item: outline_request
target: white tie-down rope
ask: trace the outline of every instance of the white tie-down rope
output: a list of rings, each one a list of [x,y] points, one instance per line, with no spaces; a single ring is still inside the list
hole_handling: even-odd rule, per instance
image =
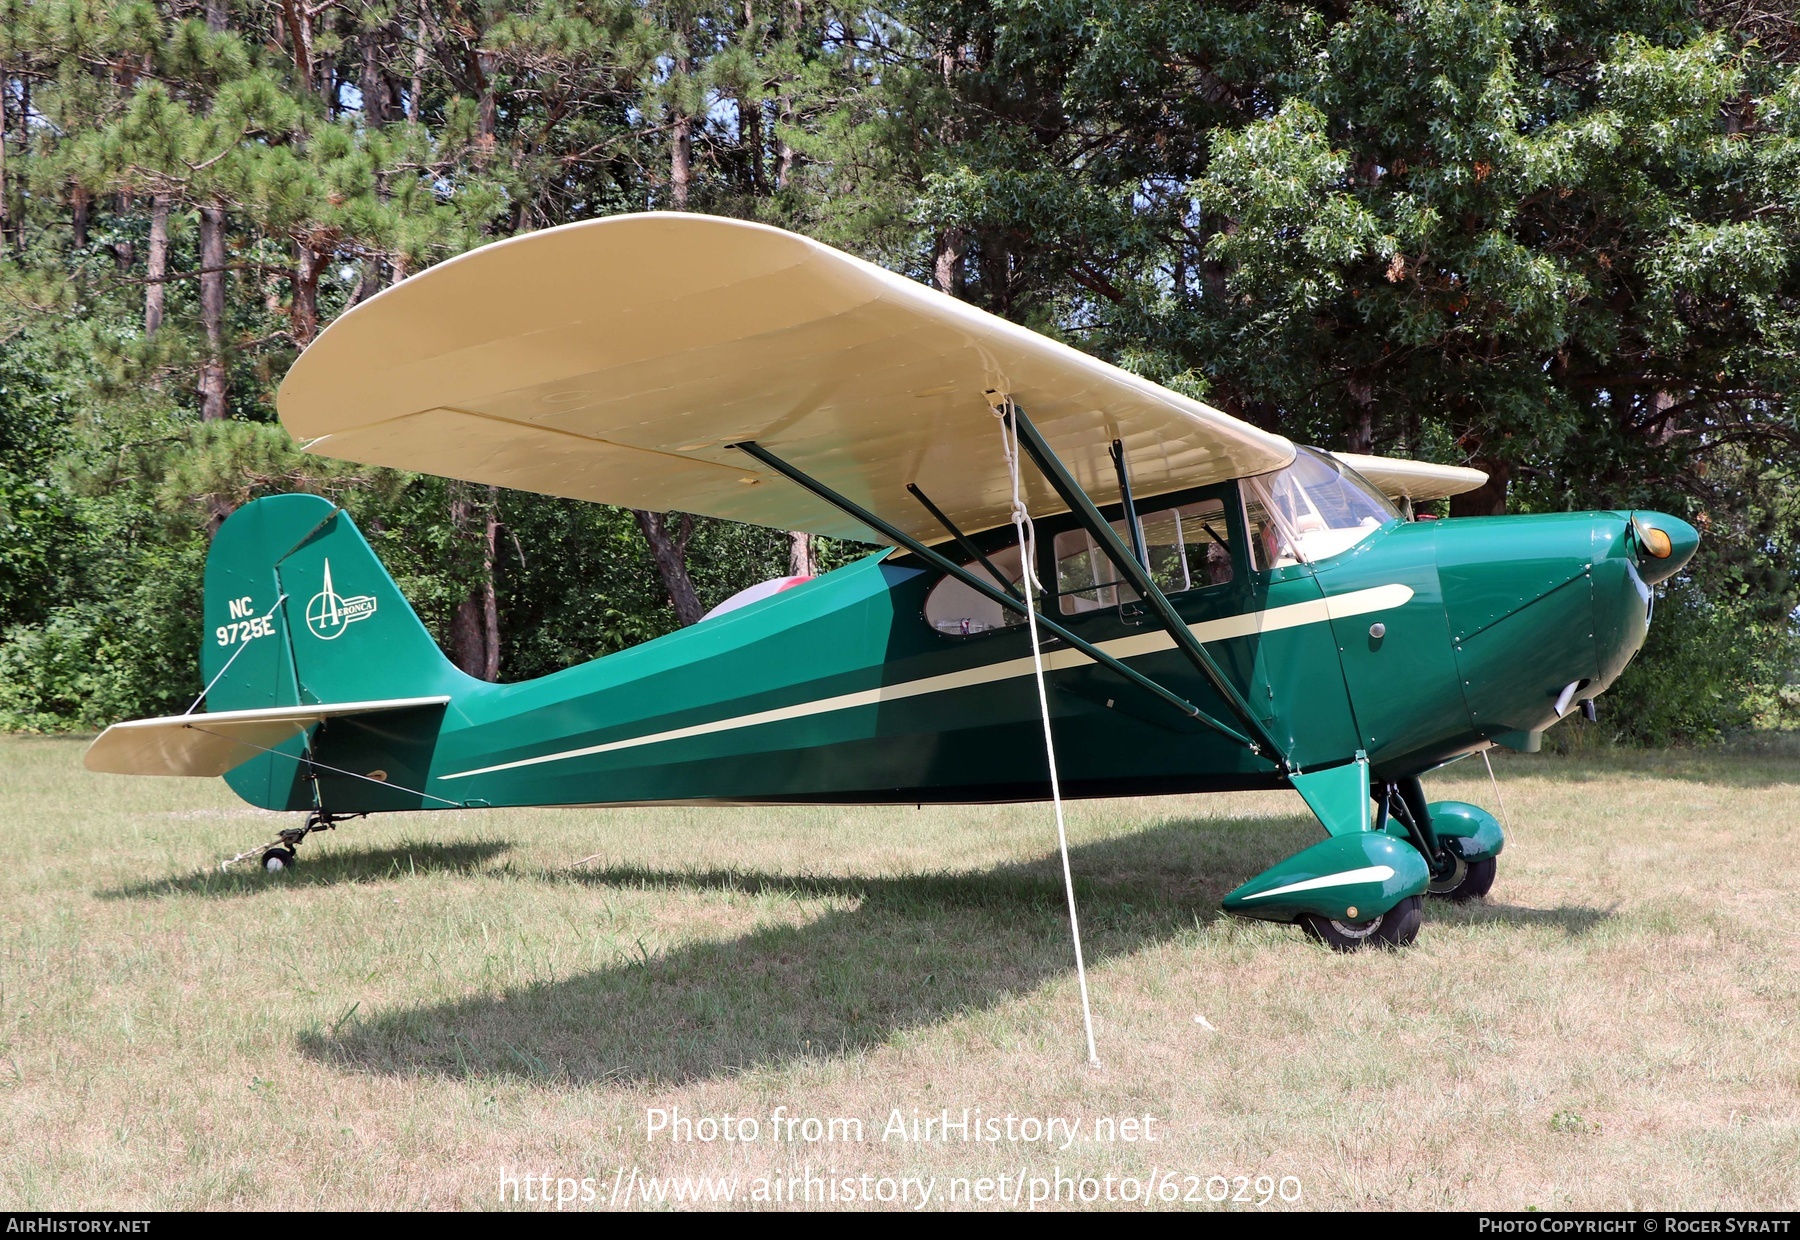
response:
[[[1043,588],[1036,578],[1035,531],[1021,495],[1017,428],[1009,402],[993,411],[1000,420],[1003,452],[1008,469],[1011,488],[1011,514],[1020,549],[1024,595],[1046,751],[1061,863],[1081,1001],[1089,1062],[1097,1066],[1099,1062],[1096,1049],[1069,852],[1040,641],[1035,619],[1037,593]]]
[[[1490,778],[1490,782],[1495,793],[1502,823],[1507,836],[1511,836],[1510,820],[1505,807],[1503,798],[1489,756],[1488,750],[1484,748],[1481,752]]]

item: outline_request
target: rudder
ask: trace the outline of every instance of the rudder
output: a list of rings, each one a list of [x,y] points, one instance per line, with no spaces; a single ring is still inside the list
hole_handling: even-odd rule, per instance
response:
[[[223,711],[453,693],[471,682],[447,660],[346,512],[317,495],[295,494],[263,498],[238,509],[216,533],[205,569],[201,663],[208,710]],[[266,757],[241,765],[225,777],[234,790],[250,803],[273,809],[310,809],[314,795],[300,775],[304,738],[297,738]]]

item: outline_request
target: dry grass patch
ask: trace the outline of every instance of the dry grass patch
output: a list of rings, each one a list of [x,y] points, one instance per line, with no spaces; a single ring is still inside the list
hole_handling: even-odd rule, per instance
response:
[[[1497,760],[1514,831],[1488,903],[1430,909],[1416,950],[1336,956],[1287,929],[1220,919],[1221,894],[1317,836],[1295,796],[1275,794],[1082,803],[1070,821],[1104,1067],[1085,1068],[1050,816],[1045,808],[513,811],[399,816],[314,838],[293,875],[218,874],[216,861],[265,837],[275,817],[237,806],[221,783],[93,777],[80,769],[77,741],[0,740],[0,1120],[0,1207],[495,1205],[501,1169],[595,1178],[604,1199],[616,1170],[753,1176],[804,1165],[862,1176],[975,1176],[1031,1172],[1298,1176],[1308,1206],[1795,1207],[1800,1154],[1795,757],[1782,750]],[[1157,1116],[1157,1144],[913,1144],[879,1139],[887,1115],[969,1107],[1000,1116]],[[647,1142],[645,1112],[760,1117],[765,1136],[754,1144]],[[769,1140],[768,1116],[783,1105],[791,1116],[862,1118],[866,1140],[825,1147]],[[1493,804],[1483,769],[1466,763],[1427,780],[1431,795]]]

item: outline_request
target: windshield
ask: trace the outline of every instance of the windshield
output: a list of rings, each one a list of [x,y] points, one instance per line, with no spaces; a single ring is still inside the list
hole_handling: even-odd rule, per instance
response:
[[[1401,514],[1391,502],[1363,478],[1326,453],[1301,447],[1293,464],[1281,472],[1245,480],[1246,508],[1259,568],[1267,569],[1326,558],[1348,549]]]

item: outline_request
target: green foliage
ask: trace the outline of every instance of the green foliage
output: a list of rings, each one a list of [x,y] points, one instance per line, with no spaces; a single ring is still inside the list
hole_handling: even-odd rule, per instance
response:
[[[68,499],[55,478],[56,461],[68,443],[70,428],[54,387],[44,381],[35,351],[20,346],[0,351],[0,632],[17,624],[43,622],[74,547],[74,525]]]
[[[1793,668],[1792,632],[1787,622],[1744,619],[1743,608],[1711,598],[1690,583],[1682,583],[1658,601],[1654,624],[1644,649],[1605,700],[1602,722],[1617,736],[1657,745],[1712,739],[1753,724],[1791,726],[1796,714],[1780,692]]]
[[[1453,512],[1651,506],[1689,517],[1707,532],[1702,554],[1663,601],[1667,621],[1607,703],[1624,736],[1658,743],[1789,718],[1782,691],[1796,663],[1792,579],[1800,533],[1788,460],[1800,441],[1800,126],[1800,47],[1794,24],[1676,0],[1628,0],[1601,8],[1558,0],[1490,5],[1414,0],[1333,10],[1152,0],[1067,10],[977,5],[908,7],[955,58],[941,143],[916,199],[966,237],[967,295],[1019,319],[1043,320],[1130,367],[1302,441],[1479,464],[1499,481]]]
[[[1652,506],[1690,518],[1707,534],[1699,558],[1662,600],[1651,642],[1607,701],[1609,729],[1658,743],[1791,718],[1800,520],[1789,466],[1800,437],[1800,45],[1793,21],[1722,0],[1402,0],[1325,8],[1256,0],[1101,0],[1070,6],[1002,0],[900,0],[887,6],[727,5],[706,0],[493,0],[451,7],[179,5],[142,0],[0,0],[0,93],[6,158],[0,209],[0,727],[79,727],[175,705],[196,690],[191,615],[209,529],[257,494],[312,489],[350,508],[441,641],[493,591],[503,678],[534,676],[669,631],[676,618],[631,513],[306,458],[273,423],[274,388],[323,323],[401,277],[496,237],[615,212],[680,206],[796,227],[1302,441],[1479,464],[1497,479],[1457,511]],[[788,566],[785,534],[696,521],[687,559],[703,607]],[[857,553],[817,540],[826,563]]]
[[[1657,745],[1718,738],[1742,727],[1791,728],[1800,723],[1800,697],[1791,686],[1798,668],[1793,620],[1800,607],[1800,522],[1794,509],[1800,498],[1790,464],[1772,464],[1738,449],[1717,453],[1704,477],[1693,480],[1696,493],[1685,493],[1647,477],[1627,478],[1623,464],[1616,480],[1572,479],[1560,487],[1543,475],[1520,497],[1526,506],[1547,510],[1569,507],[1600,489],[1622,506],[1667,510],[1695,523],[1703,532],[1701,546],[1689,568],[1660,591],[1646,645],[1604,700],[1602,723],[1611,736]]]
[[[38,623],[14,625],[0,639],[0,727],[38,731],[99,727],[123,717],[184,710],[198,689],[196,666],[200,636],[197,594],[207,546],[204,537],[146,539],[107,549],[100,533],[111,526],[116,535],[118,511],[91,511],[92,525],[82,531],[82,581]]]

